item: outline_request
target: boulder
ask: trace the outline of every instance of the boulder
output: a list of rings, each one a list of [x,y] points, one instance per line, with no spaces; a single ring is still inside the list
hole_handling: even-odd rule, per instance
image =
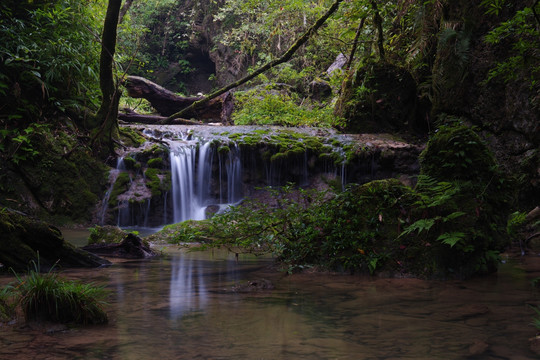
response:
[[[42,221],[30,217],[23,213],[8,209],[0,209],[0,259],[1,269],[6,271],[11,268],[16,271],[26,271],[31,261],[39,262],[41,271],[47,271],[54,266],[61,267],[96,267],[110,265],[109,261],[77,248],[65,241],[59,229]]]
[[[358,133],[377,133],[419,128],[416,117],[416,84],[412,76],[407,70],[390,64],[369,62],[361,65],[356,71],[350,73],[343,84],[340,96],[335,107],[335,114],[347,120],[346,131]]]

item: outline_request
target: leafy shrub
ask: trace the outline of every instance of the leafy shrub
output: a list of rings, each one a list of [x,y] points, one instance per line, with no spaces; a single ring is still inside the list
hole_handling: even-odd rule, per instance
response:
[[[239,110],[235,111],[232,116],[235,125],[270,125],[293,126],[304,126],[337,127],[342,120],[333,114],[333,108],[329,106],[322,108],[310,108],[303,106],[297,104],[294,95],[275,93],[271,91],[256,92],[255,89],[244,93],[236,93]]]

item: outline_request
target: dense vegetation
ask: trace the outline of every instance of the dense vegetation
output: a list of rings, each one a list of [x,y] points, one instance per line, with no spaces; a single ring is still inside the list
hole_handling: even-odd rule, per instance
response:
[[[422,174],[414,190],[391,181],[354,186],[344,192],[319,197],[308,194],[300,200],[268,209],[257,203],[253,217],[244,216],[248,205],[215,220],[215,226],[236,221],[245,235],[231,239],[246,241],[251,249],[262,240],[261,247],[277,254],[293,268],[308,265],[373,272],[380,269],[427,275],[468,275],[493,269],[497,252],[509,243],[503,232],[509,211],[530,209],[540,194],[538,174],[539,153],[540,65],[540,6],[537,1],[480,0],[381,1],[365,0],[345,1],[161,0],[124,2],[118,18],[108,18],[104,25],[119,24],[115,50],[100,44],[112,31],[103,31],[107,5],[115,4],[118,11],[120,1],[92,0],[10,1],[0,3],[0,206],[20,209],[57,222],[90,222],[97,202],[105,190],[107,168],[102,163],[124,139],[115,119],[106,123],[103,113],[117,108],[122,80],[126,74],[142,75],[185,94],[210,91],[227,84],[278,58],[335,3],[340,6],[287,62],[279,64],[235,90],[236,108],[231,119],[237,124],[330,126],[348,132],[393,132],[418,142],[431,136],[422,159]],[[115,54],[111,68],[115,79],[100,77],[100,57]],[[263,224],[264,233],[254,232],[253,224]],[[229,234],[238,229],[222,227],[218,233]],[[149,169],[147,177],[157,179],[157,172]],[[430,263],[414,263],[420,256]],[[507,174],[517,175],[510,183]]]

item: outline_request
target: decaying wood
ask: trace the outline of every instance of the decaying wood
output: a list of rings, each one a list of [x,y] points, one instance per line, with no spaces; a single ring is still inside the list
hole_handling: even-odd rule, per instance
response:
[[[137,98],[143,98],[149,101],[154,109],[161,115],[166,118],[180,109],[185,109],[195,102],[204,98],[203,96],[193,97],[182,97],[149,80],[142,77],[134,76],[128,76],[125,82],[125,86],[130,97]],[[232,95],[227,92],[209,102],[204,108],[193,109],[185,113],[184,118],[192,118],[206,122],[217,121],[228,123],[233,109]],[[148,121],[153,121],[157,119],[157,118],[148,118]],[[118,117],[125,121],[131,121],[124,118]],[[134,121],[141,122],[142,118]]]
[[[166,117],[157,115],[139,114],[132,110],[128,109],[123,109],[123,112],[118,113],[118,119],[125,122],[129,123],[150,124],[159,124],[168,118]],[[196,120],[190,120],[181,118],[177,118],[170,124],[179,125],[200,125],[204,123]]]
[[[210,94],[195,101],[187,107],[182,109],[179,111],[170,115],[164,123],[170,124],[175,119],[181,117],[190,117],[186,115],[207,104],[210,104],[213,99],[218,97],[232,89],[237,87],[247,82],[268,70],[291,59],[292,55],[309,40],[309,39],[326,21],[339,7],[340,3],[344,0],[335,0],[334,2],[324,15],[319,18],[303,35],[299,37],[281,57],[267,63],[250,74],[237,81],[230,84]]]

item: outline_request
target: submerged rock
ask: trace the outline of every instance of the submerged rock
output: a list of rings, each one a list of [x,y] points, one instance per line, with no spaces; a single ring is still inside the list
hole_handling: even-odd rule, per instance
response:
[[[248,281],[245,283],[235,285],[232,290],[239,293],[245,293],[256,292],[274,289],[274,285],[269,280],[263,279],[257,279],[259,280]]]
[[[141,238],[134,234],[128,233],[120,243],[116,243],[108,244],[104,243],[94,244],[83,247],[83,249],[92,253],[103,256],[131,259],[142,259],[152,257],[157,255]]]
[[[59,229],[42,221],[30,217],[23,213],[4,208],[0,213],[0,262],[4,266],[0,270],[12,269],[16,271],[23,271],[27,269],[31,261],[39,261],[41,271],[47,271],[55,265],[62,267],[97,267],[110,264],[109,261],[77,248],[65,241]]]

